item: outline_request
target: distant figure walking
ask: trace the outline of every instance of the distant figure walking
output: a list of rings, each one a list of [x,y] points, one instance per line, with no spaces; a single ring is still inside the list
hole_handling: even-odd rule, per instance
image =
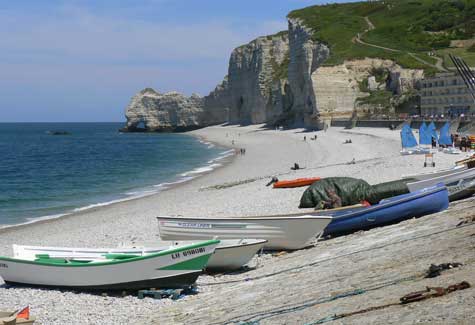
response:
[[[460,149],[461,151],[465,151],[466,147],[466,138],[464,137],[463,136],[460,142]]]

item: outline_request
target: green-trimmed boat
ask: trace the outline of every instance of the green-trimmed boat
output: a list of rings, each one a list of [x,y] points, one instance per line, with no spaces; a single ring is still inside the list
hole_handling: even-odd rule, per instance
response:
[[[53,258],[46,254],[37,255],[34,260],[12,258],[0,256],[0,275],[7,284],[17,284],[34,286],[77,289],[84,290],[137,290],[147,288],[183,288],[193,284],[206,266],[210,257],[219,243],[219,240],[210,240],[190,245],[182,246],[152,254],[142,256],[131,254],[106,254],[107,259]]]

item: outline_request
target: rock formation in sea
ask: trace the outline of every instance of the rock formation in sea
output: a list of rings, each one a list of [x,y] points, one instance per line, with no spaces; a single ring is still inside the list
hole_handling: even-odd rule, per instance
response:
[[[226,122],[236,124],[260,124],[320,127],[323,120],[335,117],[350,117],[354,112],[364,111],[368,104],[364,101],[376,92],[385,91],[393,95],[402,95],[414,87],[415,82],[423,77],[423,70],[405,69],[389,60],[373,59],[366,59],[347,61],[340,65],[328,66],[322,65],[330,55],[330,47],[312,39],[312,30],[308,28],[298,19],[288,19],[288,30],[272,35],[260,37],[235,49],[231,54],[227,75],[221,83],[205,97],[193,94],[190,98],[175,92],[162,94],[150,88],[143,89],[133,97],[126,109],[127,124],[123,130],[130,131],[144,130],[149,131],[183,131]]]
[[[198,95],[194,94],[190,97],[186,97],[180,93],[174,92],[170,92],[162,94],[151,88],[146,88],[133,96],[126,110],[127,123],[123,131],[183,131],[199,128],[202,124],[201,119],[203,112],[203,98]]]

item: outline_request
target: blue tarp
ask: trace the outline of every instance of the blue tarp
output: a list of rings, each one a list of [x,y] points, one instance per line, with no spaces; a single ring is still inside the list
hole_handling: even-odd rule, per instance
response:
[[[404,125],[400,133],[401,137],[402,146],[403,148],[407,148],[416,147],[417,145],[417,141],[412,132],[412,130],[408,124],[404,124]]]
[[[422,145],[430,145],[431,143],[431,138],[428,127],[427,126],[425,122],[423,122],[419,129],[419,143]]]
[[[440,130],[439,144],[444,145],[452,145],[452,141],[450,133],[450,127],[449,122],[446,122],[442,128]]]
[[[435,125],[433,121],[429,124],[428,128],[429,134],[431,138],[435,138],[435,141],[438,142],[438,134],[437,134]]]

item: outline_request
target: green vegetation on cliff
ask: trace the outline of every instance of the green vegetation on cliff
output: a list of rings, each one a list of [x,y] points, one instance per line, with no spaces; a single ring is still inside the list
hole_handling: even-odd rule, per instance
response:
[[[387,0],[378,1],[323,5],[309,7],[291,12],[287,17],[301,20],[305,25],[313,30],[313,39],[325,43],[330,47],[331,56],[324,64],[329,65],[341,64],[345,59],[360,59],[366,57],[390,59],[407,68],[423,68],[429,72],[433,71],[436,60],[428,54],[429,52],[448,49],[452,40],[457,40],[473,38],[475,34],[475,0]],[[468,60],[475,59],[475,53],[468,51],[464,51]],[[450,64],[445,60],[446,65]]]

